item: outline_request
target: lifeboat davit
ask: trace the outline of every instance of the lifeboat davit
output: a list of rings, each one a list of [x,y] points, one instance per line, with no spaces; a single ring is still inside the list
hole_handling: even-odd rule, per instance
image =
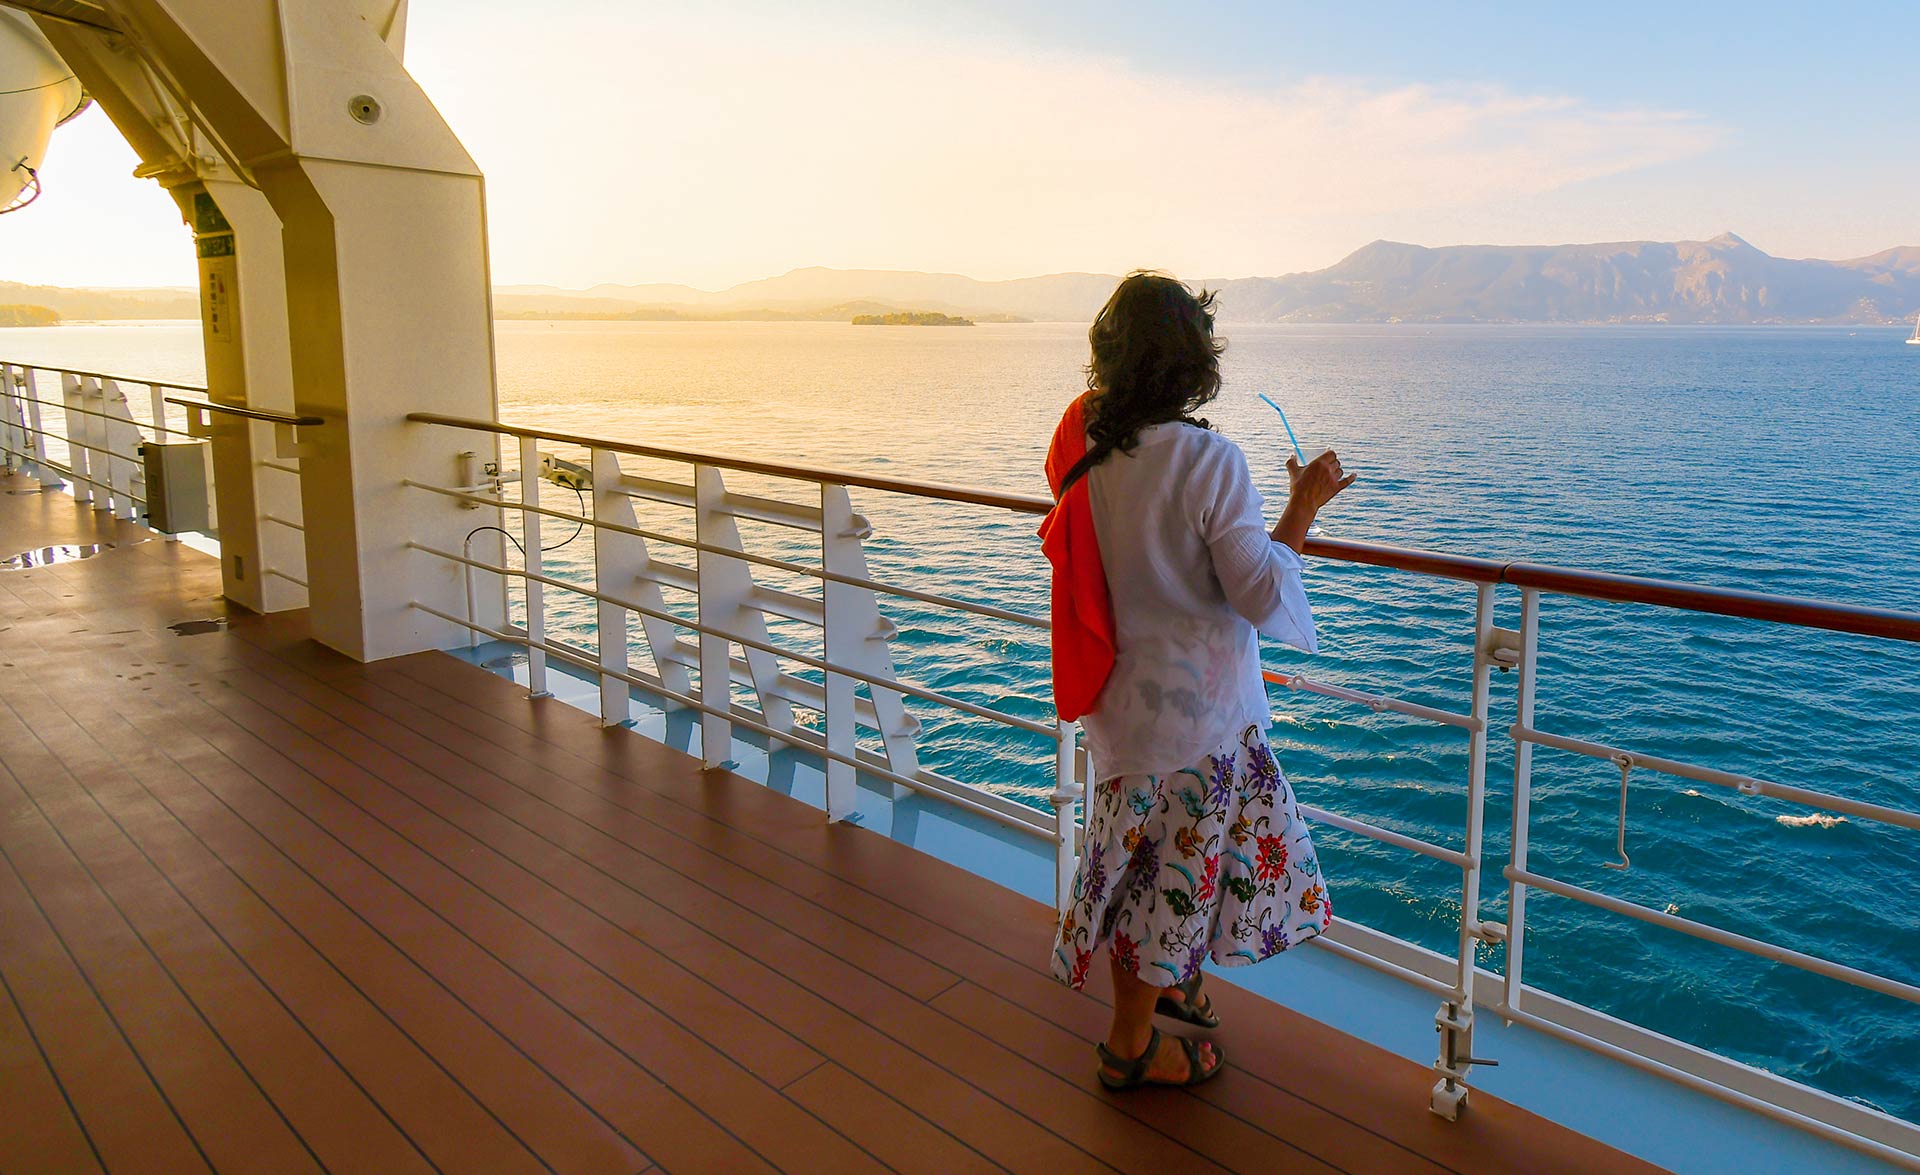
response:
[[[54,128],[78,114],[88,102],[81,84],[26,14],[0,7],[0,213],[16,210],[31,202],[39,193],[38,171]]]

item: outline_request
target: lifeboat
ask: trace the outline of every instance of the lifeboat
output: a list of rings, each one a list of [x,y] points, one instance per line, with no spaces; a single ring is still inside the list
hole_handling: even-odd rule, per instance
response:
[[[0,7],[0,213],[18,210],[34,200],[40,192],[39,169],[54,128],[82,112],[88,102],[82,85],[26,14]]]

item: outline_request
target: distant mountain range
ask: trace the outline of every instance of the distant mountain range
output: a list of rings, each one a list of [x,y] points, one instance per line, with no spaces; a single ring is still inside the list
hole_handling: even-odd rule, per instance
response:
[[[195,318],[200,314],[198,293],[194,290],[174,288],[124,289],[75,289],[0,281],[0,303],[43,306],[53,310],[66,319],[101,320]]]
[[[1432,248],[1377,240],[1327,269],[1280,276],[1202,281],[1217,292],[1223,322],[1400,323],[1490,322],[1511,323],[1891,324],[1920,315],[1920,247],[1897,248],[1849,261],[1774,258],[1729,232],[1711,240],[1546,246],[1459,246]],[[682,285],[600,285],[586,290],[520,285],[495,287],[495,311],[499,317],[560,317],[683,320],[743,319],[848,321],[855,315],[932,311],[987,321],[1027,320],[1089,322],[1119,280],[1116,275],[1072,273],[986,282],[955,274],[813,267],[712,292]],[[195,317],[199,310],[194,292],[179,290],[65,290],[0,282],[0,302],[49,306],[68,319]]]
[[[1283,276],[1202,281],[1218,293],[1222,321],[1358,323],[1411,322],[1708,323],[1895,323],[1920,314],[1920,247],[1898,248],[1851,261],[1798,260],[1772,257],[1730,233],[1705,241],[1546,246],[1459,246],[1436,248],[1376,241],[1326,269]],[[540,286],[502,286],[496,290],[496,310],[505,316],[550,313],[605,314],[669,311],[680,317],[835,317],[854,304],[989,318],[996,315],[1051,321],[1090,322],[1118,280],[1116,275],[1074,273],[989,282],[952,274],[808,268],[714,292],[683,286],[599,286],[580,292]]]

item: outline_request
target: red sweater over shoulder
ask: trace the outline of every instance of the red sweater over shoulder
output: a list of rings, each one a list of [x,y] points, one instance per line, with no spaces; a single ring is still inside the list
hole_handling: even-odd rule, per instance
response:
[[[1088,474],[1078,478],[1062,497],[1059,483],[1086,452],[1084,411],[1085,395],[1070,403],[1052,438],[1044,470],[1057,502],[1038,530],[1052,570],[1051,602],[1053,678],[1057,710],[1061,719],[1072,722],[1093,709],[1115,663],[1115,623],[1092,513]]]

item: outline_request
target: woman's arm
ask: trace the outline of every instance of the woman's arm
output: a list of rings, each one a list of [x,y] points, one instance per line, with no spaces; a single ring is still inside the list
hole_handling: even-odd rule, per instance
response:
[[[1260,495],[1254,485],[1243,452],[1230,442],[1220,441],[1197,468],[1188,496],[1195,505],[1195,524],[1208,547],[1213,573],[1229,605],[1263,634],[1309,652],[1317,651],[1317,637],[1302,578],[1302,555],[1270,535]]]
[[[1280,519],[1271,533],[1272,539],[1302,554],[1308,532],[1319,510],[1357,479],[1357,475],[1345,475],[1336,452],[1328,449],[1303,467],[1296,458],[1288,458],[1287,467],[1291,483],[1290,497]]]

